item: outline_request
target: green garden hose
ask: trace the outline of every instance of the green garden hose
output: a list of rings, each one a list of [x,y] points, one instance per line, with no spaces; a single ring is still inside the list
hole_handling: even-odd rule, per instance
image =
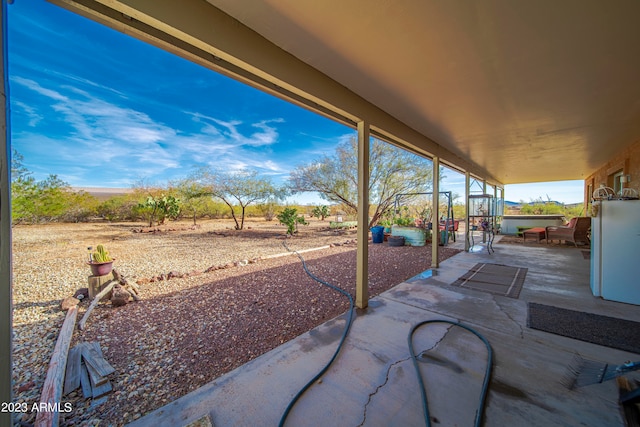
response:
[[[473,329],[458,322],[443,320],[425,320],[413,326],[408,336],[408,343],[411,357],[416,370],[422,398],[422,404],[426,427],[431,427],[430,416],[428,406],[426,391],[425,387],[413,347],[413,333],[421,326],[427,324],[442,323],[449,324],[460,327],[476,335],[485,345],[487,349],[487,364],[481,392],[480,396],[478,409],[476,412],[475,427],[481,426],[484,412],[485,402],[492,370],[493,358],[492,348],[486,338]]]
[[[278,427],[283,427],[288,416],[293,407],[300,398],[329,368],[336,358],[342,347],[345,341],[351,326],[355,307],[354,301],[350,293],[317,277],[310,272],[307,267],[304,259],[297,251],[293,251],[283,242],[284,247],[289,251],[295,253],[301,261],[303,268],[307,275],[315,281],[340,293],[347,297],[350,305],[348,318],[340,341],[332,357],[326,365],[298,392],[290,402],[282,416]]]

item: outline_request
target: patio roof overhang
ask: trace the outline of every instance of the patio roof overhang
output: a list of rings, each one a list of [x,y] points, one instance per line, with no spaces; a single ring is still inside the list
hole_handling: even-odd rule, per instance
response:
[[[359,129],[360,152],[367,133],[434,159],[434,165],[441,164],[466,172],[467,188],[470,175],[494,184],[582,179],[640,138],[640,27],[636,22],[640,7],[636,0],[619,0],[605,3],[598,0],[580,0],[521,2],[489,0],[483,2],[422,0],[408,1],[362,0],[301,2],[294,0],[74,0],[48,0],[66,8],[339,121]],[[0,321],[0,383],[0,397],[11,402],[11,229],[9,203],[1,204],[0,295],[3,302]],[[366,306],[366,230],[361,226],[358,237],[358,306]],[[8,157],[0,156],[1,199],[9,200]],[[360,179],[359,198],[366,201],[366,181]],[[359,221],[366,222],[366,205],[361,205]],[[361,152],[360,176],[367,176],[363,156]],[[0,414],[0,420],[10,422],[11,414]],[[2,139],[3,152],[8,153],[6,139]],[[434,238],[434,258],[437,262],[437,243]]]
[[[634,0],[620,0],[606,4],[596,0],[518,2],[412,1],[357,0],[316,2],[248,0],[240,2],[224,0],[50,0],[58,4],[297,103],[351,125],[363,119],[370,123],[372,134],[426,155],[439,157],[442,163],[499,184],[583,179],[617,153],[640,138],[640,42],[640,28],[634,20],[640,13],[640,3]]]

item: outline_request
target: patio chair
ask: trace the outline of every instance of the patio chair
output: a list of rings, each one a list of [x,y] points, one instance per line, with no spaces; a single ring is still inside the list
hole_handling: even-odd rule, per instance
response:
[[[591,217],[573,217],[566,226],[546,226],[546,237],[547,245],[550,241],[557,240],[561,243],[562,241],[571,242],[577,247],[577,242],[588,244],[590,244],[588,236],[589,230],[591,226]]]
[[[459,226],[459,220],[453,220],[453,225],[449,220],[447,222],[448,226],[448,230],[449,234],[453,237],[453,241],[456,242],[456,238]]]

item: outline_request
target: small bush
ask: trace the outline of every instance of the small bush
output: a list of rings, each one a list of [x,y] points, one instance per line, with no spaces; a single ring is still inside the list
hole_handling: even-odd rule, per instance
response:
[[[297,214],[297,209],[293,208],[286,208],[276,216],[280,223],[287,226],[287,234],[292,236],[297,230],[297,224],[308,225],[303,216]]]

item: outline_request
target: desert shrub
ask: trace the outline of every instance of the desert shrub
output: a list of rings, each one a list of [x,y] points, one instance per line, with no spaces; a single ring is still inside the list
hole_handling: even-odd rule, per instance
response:
[[[319,219],[323,220],[330,215],[330,211],[328,206],[324,205],[322,206],[315,206],[312,210],[311,216],[314,217],[321,218]]]
[[[88,222],[97,215],[99,203],[95,197],[85,192],[69,192],[64,195],[66,199],[66,207],[65,212],[61,215],[60,220],[66,222]]]
[[[130,194],[113,196],[99,204],[97,208],[97,214],[98,216],[111,222],[122,221],[132,221],[140,219],[141,215],[138,211],[138,203],[134,196]]]
[[[12,197],[12,221],[15,223],[37,223],[59,221],[64,215],[66,211],[69,198],[73,193],[70,189],[69,185],[61,180],[55,175],[51,175],[46,179],[42,181],[37,181],[27,174],[27,175],[14,179],[11,185]]]
[[[270,202],[260,204],[255,206],[254,209],[258,211],[263,218],[268,221],[272,221],[276,216],[276,212],[280,207],[280,205],[273,201],[268,201]],[[252,216],[249,213],[248,216]]]
[[[221,219],[229,217],[228,212],[228,207],[222,202],[211,199],[206,200],[201,209],[201,216],[213,219]]]
[[[142,202],[138,204],[138,207],[143,214],[148,218],[149,226],[153,226],[156,221],[159,224],[163,224],[167,218],[174,220],[179,217],[181,201],[172,195],[165,195],[163,194],[159,196],[149,196]]]
[[[297,225],[300,224],[306,225],[309,223],[305,221],[304,216],[298,214],[297,209],[293,208],[287,207],[276,216],[280,222],[280,223],[287,226],[287,234],[292,235],[297,232]]]
[[[453,204],[453,212],[454,218],[458,219],[462,219],[465,218],[466,214],[466,205],[461,203],[457,203]]]

